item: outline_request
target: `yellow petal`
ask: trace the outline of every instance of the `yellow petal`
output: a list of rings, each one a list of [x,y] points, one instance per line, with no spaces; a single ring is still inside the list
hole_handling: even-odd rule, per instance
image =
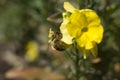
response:
[[[100,43],[103,37],[103,29],[102,25],[94,23],[92,24],[90,24],[88,30],[87,34],[91,42],[92,41],[93,41],[97,43]]]
[[[75,10],[71,15],[69,19],[69,21],[67,25],[67,28],[70,35],[75,38],[80,36],[81,34],[81,32],[82,28],[86,26],[87,25],[86,21],[87,23],[85,16],[84,18],[84,14],[82,14],[78,11],[80,10]]]
[[[86,34],[81,35],[79,38],[76,39],[77,43],[80,47],[85,47],[86,41]]]
[[[86,50],[89,50],[93,48],[93,43],[89,40],[87,40],[85,47]]]
[[[74,38],[70,36],[66,27],[67,20],[64,20],[60,27],[60,30],[63,36],[61,40],[67,44],[72,44],[72,39]]]
[[[60,30],[63,36],[61,40],[67,44],[72,44],[72,40],[73,38],[69,35],[66,25],[68,22],[69,16],[67,16],[67,13],[63,13],[63,21],[60,27]],[[66,16],[65,17],[65,15],[66,15]]]
[[[80,37],[76,39],[77,42],[79,46],[85,48],[87,50],[89,50],[93,48],[93,43],[92,43],[87,35],[87,33],[83,33]]]
[[[83,9],[79,11],[84,14],[85,14],[86,18],[88,22],[88,23],[95,22],[98,24],[100,24],[100,19],[98,15],[97,16],[96,12],[90,9]]]
[[[68,2],[64,2],[64,9],[69,12],[72,12],[76,9]]]

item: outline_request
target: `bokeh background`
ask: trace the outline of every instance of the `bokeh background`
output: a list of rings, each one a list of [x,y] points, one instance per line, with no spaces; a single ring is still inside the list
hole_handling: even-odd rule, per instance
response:
[[[72,80],[73,75],[71,74],[70,70],[74,68],[71,60],[63,55],[63,52],[55,51],[57,50],[52,50],[51,47],[48,47],[48,39],[49,27],[53,28],[54,32],[59,30],[60,23],[62,22],[62,12],[64,12],[63,5],[63,1],[68,1],[72,4],[78,9],[80,4],[82,9],[83,8],[90,8],[96,11],[100,17],[102,21],[103,27],[104,25],[104,37],[102,42],[98,46],[98,57],[96,58],[89,58],[85,60],[84,61],[80,68],[81,68],[81,75],[80,80],[120,80],[120,0],[0,0],[0,80]]]

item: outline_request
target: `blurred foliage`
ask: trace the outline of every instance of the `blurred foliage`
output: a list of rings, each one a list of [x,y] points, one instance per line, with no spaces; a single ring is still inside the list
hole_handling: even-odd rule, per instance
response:
[[[90,58],[88,59],[83,61],[83,65],[80,67],[82,72],[80,80],[120,80],[120,33],[119,35],[120,29],[120,0],[28,0],[0,0],[0,80],[6,80],[6,78],[5,73],[13,68],[20,68],[36,66],[37,68],[41,68],[50,67],[54,73],[55,70],[59,73],[63,74],[66,78],[66,80],[72,80],[72,76],[70,72],[71,68],[73,68],[73,65],[70,60],[64,57],[62,53],[49,49],[47,52],[48,44],[48,33],[49,27],[52,27],[55,31],[59,30],[59,26],[62,20],[61,17],[62,17],[61,13],[64,11],[63,8],[63,2],[65,1],[69,1],[74,5],[77,7],[84,8],[90,8],[95,10],[98,14],[102,20],[102,24],[104,25],[105,32],[104,30],[104,38],[102,42],[99,46],[98,58],[92,59],[94,58]],[[38,53],[39,51],[38,58],[35,62],[30,62],[25,59],[26,53],[26,45],[31,41],[35,41],[38,45]],[[31,78],[33,76],[33,80],[35,79],[35,75],[30,75]],[[20,75],[26,73],[22,72],[24,73],[20,73]],[[29,71],[28,71],[28,73],[33,73]],[[30,79],[25,79],[28,80]]]

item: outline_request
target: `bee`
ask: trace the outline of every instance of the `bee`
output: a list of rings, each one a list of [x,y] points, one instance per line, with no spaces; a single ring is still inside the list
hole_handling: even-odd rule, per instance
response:
[[[51,46],[55,49],[59,51],[63,51],[66,50],[67,46],[67,44],[65,44],[62,40],[61,42],[62,36],[62,35],[60,31],[54,32],[52,30],[52,35],[49,37],[51,38],[49,42],[50,45],[51,43]]]

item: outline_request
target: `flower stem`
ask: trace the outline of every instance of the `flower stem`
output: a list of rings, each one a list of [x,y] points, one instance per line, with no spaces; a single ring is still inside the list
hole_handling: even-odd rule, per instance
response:
[[[80,62],[79,64],[80,60],[80,57],[79,52],[76,46],[77,46],[76,42],[74,42],[74,50],[76,54],[75,61],[76,74],[76,80],[79,80],[80,76]]]
[[[80,0],[78,0],[79,9],[81,9],[82,5],[81,3],[83,2]]]
[[[79,80],[80,76],[79,77],[80,72],[79,59],[79,53],[76,53],[76,80]]]

